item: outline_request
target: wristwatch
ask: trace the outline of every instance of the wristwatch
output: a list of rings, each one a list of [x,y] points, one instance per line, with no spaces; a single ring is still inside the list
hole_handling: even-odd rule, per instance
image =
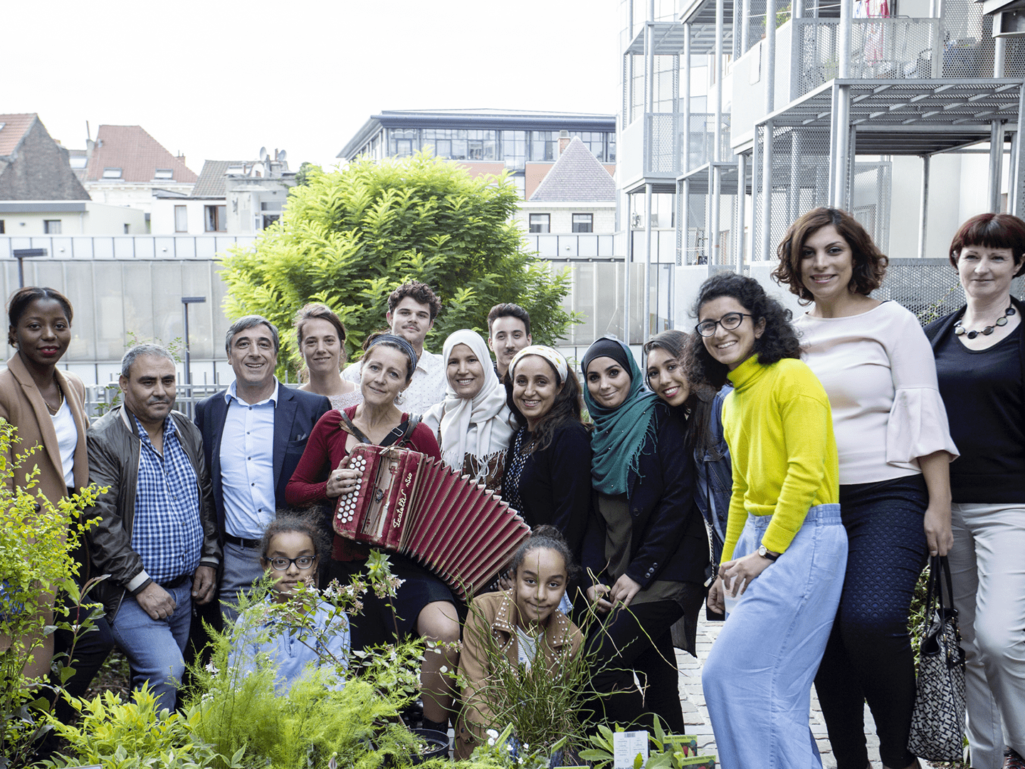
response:
[[[780,554],[768,550],[765,545],[761,545],[758,549],[758,554],[763,557],[768,559],[774,562],[779,558]]]

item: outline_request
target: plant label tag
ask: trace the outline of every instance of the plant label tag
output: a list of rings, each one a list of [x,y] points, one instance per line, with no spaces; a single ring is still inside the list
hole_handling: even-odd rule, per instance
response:
[[[643,766],[648,758],[649,735],[647,731],[633,731],[631,732],[617,732],[613,733],[614,757],[614,769],[634,769],[638,766]]]

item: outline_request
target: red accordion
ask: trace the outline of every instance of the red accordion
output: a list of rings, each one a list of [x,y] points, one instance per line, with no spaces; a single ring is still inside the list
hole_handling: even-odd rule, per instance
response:
[[[361,471],[356,489],[338,498],[332,526],[338,535],[356,541],[369,543],[414,559],[443,579],[462,600],[491,582],[529,535],[529,527],[518,514],[498,497],[441,462],[409,449],[362,444],[354,448],[340,466]]]

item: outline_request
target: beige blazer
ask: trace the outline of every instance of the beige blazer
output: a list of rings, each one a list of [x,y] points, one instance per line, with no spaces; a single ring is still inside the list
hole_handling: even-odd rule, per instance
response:
[[[23,487],[31,470],[38,465],[37,487],[53,504],[68,494],[64,479],[57,436],[47,407],[27,368],[17,353],[7,363],[7,369],[0,373],[0,417],[16,427],[18,442],[14,453],[21,453],[35,445],[40,446],[15,474],[14,483]],[[73,464],[74,485],[77,490],[89,484],[89,472],[86,433],[88,422],[84,411],[85,386],[75,374],[57,369],[55,373],[73,416],[78,435]]]

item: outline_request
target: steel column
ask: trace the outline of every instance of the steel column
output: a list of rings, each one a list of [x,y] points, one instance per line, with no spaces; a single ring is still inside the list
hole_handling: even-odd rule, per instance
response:
[[[993,121],[991,128],[989,163],[989,211],[995,213],[1000,211],[1000,203],[1003,147],[1004,143],[1004,127],[1001,121]]]
[[[746,188],[746,156],[743,152],[737,155],[738,189],[736,198],[737,220],[735,236],[735,262],[738,273],[742,273],[743,266],[745,222]]]
[[[632,212],[632,195],[625,193],[626,213],[626,248],[624,260],[624,340],[628,345],[630,342],[630,308],[631,270],[633,259],[633,235]]]
[[[766,82],[766,104],[765,113],[770,114],[775,110],[774,101],[775,55],[776,29],[775,25],[776,11],[776,0],[766,0],[766,20],[765,53],[767,61],[765,70]]]
[[[925,258],[927,251],[928,200],[929,194],[930,170],[930,163],[931,159],[929,155],[922,155],[922,176],[920,210],[918,253],[919,258]]]
[[[712,160],[713,164],[721,161],[721,137],[723,112],[722,108],[723,96],[723,48],[724,26],[724,0],[716,0],[715,9],[715,20],[714,75],[715,79],[714,100],[715,139],[712,151]]]
[[[762,162],[762,199],[761,222],[759,230],[759,246],[757,256],[759,261],[765,261],[769,259],[771,239],[772,174],[773,146],[773,126],[772,121],[766,121],[765,127]]]
[[[788,199],[788,217],[791,222],[795,221],[800,215],[801,171],[801,131],[791,131],[790,174],[790,187]]]
[[[680,193],[682,200],[681,213],[678,225],[682,234],[681,264],[689,264],[693,263],[688,255],[689,243],[689,235],[690,213],[689,209],[690,183],[689,179],[684,179],[680,187]]]
[[[645,250],[644,269],[645,273],[644,290],[642,301],[642,342],[647,339],[651,332],[650,311],[651,273],[652,231],[652,183],[645,183]]]
[[[683,160],[681,164],[682,173],[687,173],[690,169],[690,132],[691,98],[691,26],[688,22],[684,27],[684,59],[685,65],[684,69],[683,128]]]

